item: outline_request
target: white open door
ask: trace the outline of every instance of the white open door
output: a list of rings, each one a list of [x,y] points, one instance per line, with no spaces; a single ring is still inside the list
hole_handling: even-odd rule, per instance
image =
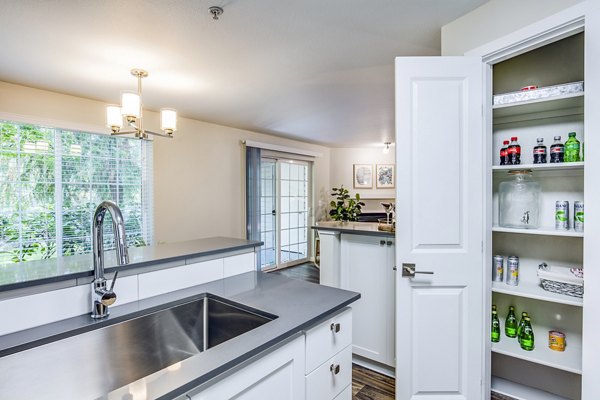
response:
[[[480,58],[460,57],[413,57],[396,59],[396,160],[397,164],[396,303],[396,399],[428,400],[461,399],[478,400],[487,398],[482,389],[485,367],[484,350],[490,333],[484,326],[483,235],[483,196],[484,184],[482,104],[482,63]],[[411,269],[417,272],[413,277],[405,277]]]

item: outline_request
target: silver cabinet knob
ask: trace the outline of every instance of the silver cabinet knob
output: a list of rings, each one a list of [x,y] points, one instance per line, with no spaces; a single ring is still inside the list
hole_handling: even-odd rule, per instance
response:
[[[330,369],[331,373],[332,371],[333,375],[335,375],[339,374],[340,370],[340,365],[338,364],[331,364]]]
[[[341,327],[340,323],[332,323],[330,326],[330,328],[333,333],[337,333],[340,332]]]

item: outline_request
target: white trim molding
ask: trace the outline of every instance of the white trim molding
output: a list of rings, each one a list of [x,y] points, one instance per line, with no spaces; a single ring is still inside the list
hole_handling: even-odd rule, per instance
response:
[[[316,152],[309,150],[298,148],[286,146],[267,143],[254,141],[250,140],[245,140],[241,142],[247,146],[286,153],[301,155],[318,158],[322,157],[323,155],[322,153]]]

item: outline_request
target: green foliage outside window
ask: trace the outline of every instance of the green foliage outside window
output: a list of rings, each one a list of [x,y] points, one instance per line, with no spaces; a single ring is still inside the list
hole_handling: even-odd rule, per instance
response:
[[[121,207],[125,219],[129,245],[143,246],[148,243],[151,229],[148,222],[146,199],[143,198],[144,146],[151,145],[136,139],[128,139],[0,121],[0,264],[82,254],[91,252],[91,219],[96,206],[103,200],[113,200]],[[105,248],[112,248],[112,235],[106,234]],[[109,215],[104,226],[106,233],[113,230]]]

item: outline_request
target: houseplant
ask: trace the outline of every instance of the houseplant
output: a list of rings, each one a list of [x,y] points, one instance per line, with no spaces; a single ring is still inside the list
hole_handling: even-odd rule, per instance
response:
[[[357,221],[362,209],[362,207],[366,204],[360,200],[360,196],[357,192],[354,198],[351,197],[348,190],[343,187],[343,185],[338,188],[332,188],[333,193],[331,195],[337,199],[331,201],[329,205],[333,208],[329,212],[329,214],[334,221]]]

